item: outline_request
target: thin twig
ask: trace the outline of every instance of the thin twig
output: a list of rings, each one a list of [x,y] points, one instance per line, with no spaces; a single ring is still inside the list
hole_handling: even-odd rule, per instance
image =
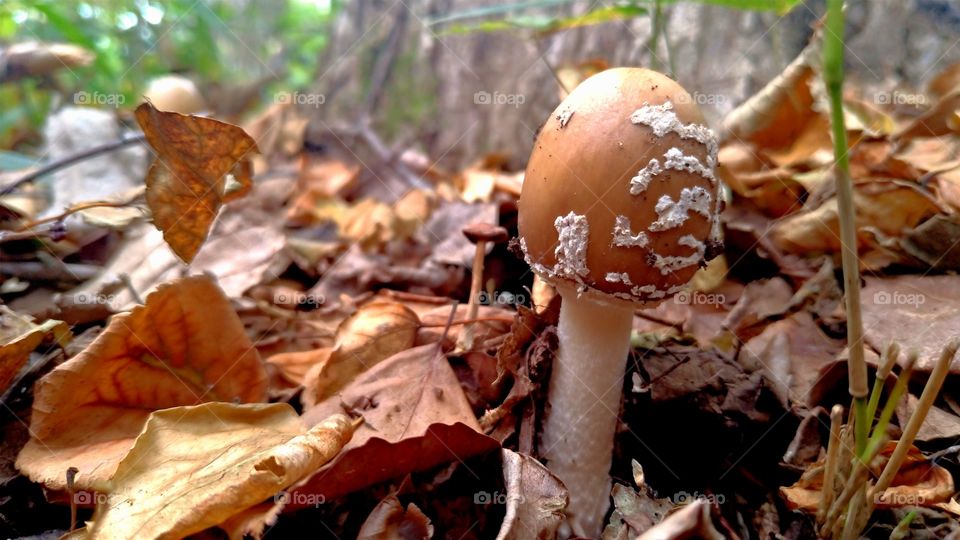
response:
[[[0,196],[8,195],[23,185],[56,171],[73,165],[79,162],[135,144],[145,142],[145,135],[137,134],[114,142],[95,147],[73,155],[49,163],[19,178],[10,184],[0,189]]]
[[[116,208],[129,206],[131,203],[127,201],[122,202],[108,201],[95,201],[93,202],[80,203],[67,209],[62,213],[37,220],[29,222],[21,226],[18,232],[23,232],[42,224],[62,221],[67,217],[75,213],[88,209],[105,207]]]
[[[828,442],[821,499],[817,515],[818,524],[822,524],[833,500],[834,496],[834,486],[836,477],[838,456],[840,447],[840,434],[843,418],[843,407],[840,405],[833,405],[830,416],[831,420],[829,441]]]

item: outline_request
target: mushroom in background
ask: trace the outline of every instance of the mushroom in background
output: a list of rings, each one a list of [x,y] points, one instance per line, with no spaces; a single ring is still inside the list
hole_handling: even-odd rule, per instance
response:
[[[540,131],[527,168],[519,205],[519,242],[532,269],[556,287],[563,298],[558,329],[559,349],[551,377],[546,417],[540,449],[550,469],[564,482],[570,493],[569,523],[576,535],[598,537],[610,499],[611,481],[609,474],[634,310],[655,305],[682,290],[697,269],[721,250],[721,191],[714,173],[719,145],[689,93],[663,74],[640,68],[615,68],[585,79],[555,110]]]
[[[152,79],[144,93],[144,97],[150,101],[156,108],[162,111],[173,112],[184,114],[196,114],[206,110],[207,106],[203,97],[194,82],[180,75],[167,75]]]

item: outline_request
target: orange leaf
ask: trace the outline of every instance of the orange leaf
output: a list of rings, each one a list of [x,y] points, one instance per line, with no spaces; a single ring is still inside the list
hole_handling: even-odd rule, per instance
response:
[[[246,193],[252,185],[250,155],[257,152],[255,141],[239,127],[207,118],[159,111],[148,102],[140,105],[135,111],[136,117],[157,157],[147,173],[146,184],[146,201],[152,212],[155,225],[164,233],[164,238],[178,256],[187,263],[191,261],[205,240],[215,217],[223,204]],[[228,175],[240,185],[234,190],[228,186]]]
[[[54,489],[65,488],[65,472],[70,466],[80,469],[75,481],[78,488],[101,490],[113,474],[119,462],[128,452],[151,412],[161,409],[210,401],[241,402],[260,402],[265,400],[266,376],[264,368],[239,319],[221,290],[206,276],[193,276],[162,285],[148,297],[144,305],[112,318],[107,328],[82,352],[41,379],[36,386],[31,425],[31,438],[18,457],[17,466],[25,475]]]
[[[436,344],[430,344],[403,351],[381,362],[355,379],[337,395],[304,412],[304,419],[308,426],[341,411],[344,405],[363,415],[364,423],[334,462],[316,474],[296,492],[322,493],[329,500],[379,482],[415,471],[423,471],[444,463],[463,459],[497,448],[497,441],[483,434],[452,368]]]

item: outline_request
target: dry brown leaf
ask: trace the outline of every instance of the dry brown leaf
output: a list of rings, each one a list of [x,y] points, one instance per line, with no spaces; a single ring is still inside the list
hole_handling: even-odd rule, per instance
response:
[[[275,365],[279,370],[280,374],[289,382],[298,386],[308,384],[308,376],[313,368],[326,363],[332,354],[332,347],[322,347],[314,350],[285,352],[275,354],[264,360],[269,364]],[[314,373],[312,377],[316,377],[319,373]]]
[[[310,479],[298,492],[322,494],[329,500],[384,480],[399,477],[411,472],[427,470],[443,463],[464,459],[499,447],[498,442],[482,434],[478,423],[451,367],[436,345],[425,345],[398,353],[360,375],[338,395],[333,396],[304,413],[304,420],[309,424],[342,411],[344,406],[364,416],[364,424],[357,431],[353,439],[335,461]]]
[[[163,231],[165,239],[175,253],[186,262],[191,261],[205,240],[221,205],[246,193],[252,185],[250,156],[258,151],[255,142],[240,127],[206,118],[159,111],[148,102],[140,105],[135,112],[137,119],[157,157],[147,174],[146,183],[146,199],[157,228]],[[228,178],[238,183],[239,187],[235,189],[228,185]]]
[[[504,468],[503,472],[506,489],[506,513],[496,540],[537,540],[545,538],[555,538],[559,527],[565,519],[564,511],[569,501],[569,494],[561,481],[536,459],[504,448],[501,453]]]
[[[679,540],[691,538],[697,538],[705,540],[723,540],[727,538],[717,530],[711,518],[711,504],[703,499],[697,499],[692,503],[681,508],[669,515],[666,519],[643,534],[637,537],[637,540]]]
[[[901,345],[901,350],[916,349],[919,354],[916,369],[920,371],[930,371],[939,356],[943,344],[957,336],[960,320],[960,275],[905,275],[885,278],[865,277],[866,284],[861,297],[865,341],[876,350],[883,350],[892,339]],[[951,365],[950,373],[960,373],[960,360],[955,359]]]
[[[954,90],[960,88],[960,61],[949,65],[942,70],[928,82],[927,87],[928,92],[935,96],[943,96],[949,94]]]
[[[792,146],[798,135],[804,131],[808,122],[819,115],[812,108],[815,100],[810,85],[816,74],[812,66],[820,61],[820,39],[814,39],[784,71],[753,96],[725,117],[722,127],[723,139],[754,144],[756,148],[763,150],[787,150]]]
[[[877,508],[894,508],[908,506],[918,506],[937,507],[941,504],[949,502],[954,492],[954,483],[949,471],[924,457],[920,450],[911,446],[901,467],[891,484],[875,501]],[[780,488],[780,492],[791,510],[802,510],[808,512],[816,512],[819,506],[823,481],[823,460],[819,460],[813,467],[818,467],[819,471],[815,474],[805,475],[792,486]],[[875,474],[879,474],[896,445],[897,441],[890,441],[880,452],[880,458],[872,464]]]
[[[904,185],[880,180],[857,184],[854,195],[860,246],[870,246],[870,236],[863,230],[867,227],[871,227],[889,236],[899,237],[928,217],[937,213],[940,209],[933,201],[918,190]],[[809,254],[838,252],[840,248],[839,225],[836,199],[832,198],[815,209],[792,215],[778,222],[773,228],[772,237],[779,248],[790,253]]]
[[[922,115],[905,125],[894,134],[894,138],[901,139],[907,139],[917,137],[935,137],[947,135],[953,132],[951,121],[954,111],[960,108],[960,89],[955,89],[950,93],[944,96],[932,107]]]
[[[305,153],[301,159],[301,170],[297,179],[296,194],[291,201],[287,215],[287,220],[289,224],[304,226],[314,224],[317,220],[316,210],[321,203],[335,197],[356,183],[361,169],[360,165],[349,165],[338,160],[312,157],[309,153]]]
[[[345,415],[332,416],[307,431],[294,410],[287,404],[252,404],[208,403],[202,405],[167,409],[153,413],[130,451],[117,467],[106,502],[99,506],[90,533],[91,540],[122,538],[182,538],[219,524],[231,517],[273,496],[275,503],[285,503],[287,496],[282,490],[310,474],[334,457],[352,436],[355,424]]]
[[[461,172],[462,189],[461,196],[465,202],[489,202],[497,189],[504,190],[509,193],[513,191],[516,182],[517,174],[508,171],[509,156],[505,154],[492,153],[487,155]]]
[[[785,392],[792,403],[805,403],[813,385],[819,380],[822,367],[833,363],[836,356],[843,348],[843,344],[825,335],[808,311],[802,311],[783,319],[769,324],[761,333],[746,343],[741,352],[741,363],[756,369],[762,369],[782,400]]]
[[[420,321],[412,310],[397,302],[374,302],[363,306],[355,313],[342,322],[337,331],[335,345],[327,361],[316,365],[316,370],[304,382],[306,388],[303,397],[305,405],[309,407],[340,391],[362,372],[370,370],[380,362],[397,353],[409,349],[414,345]]]
[[[401,538],[405,540],[425,540],[433,537],[434,529],[428,517],[415,505],[411,502],[405,509],[394,493],[382,499],[364,522],[357,536],[357,540],[392,540]]]
[[[416,342],[419,345],[437,342],[443,337],[445,330],[444,347],[450,347],[455,344],[465,324],[454,324],[447,331],[446,323],[450,316],[451,305],[434,308],[421,315],[422,328],[418,331]],[[479,307],[477,317],[482,320],[473,324],[475,337],[474,343],[482,343],[486,340],[508,333],[516,312],[504,308],[484,305]],[[469,306],[465,304],[458,304],[454,321],[467,320],[469,313]]]
[[[128,452],[151,412],[169,407],[198,404],[206,401],[257,402],[266,400],[266,376],[264,368],[227,298],[208,276],[193,276],[163,285],[147,297],[145,305],[113,317],[108,326],[87,349],[55,369],[36,384],[31,423],[31,438],[18,457],[16,466],[28,477],[53,489],[65,489],[65,473],[70,466],[79,469],[75,485],[80,489],[103,489],[122,458]]]
[[[28,359],[31,352],[38,347],[47,336],[51,336],[61,347],[67,345],[71,338],[71,333],[67,324],[61,321],[49,320],[39,325],[33,323],[31,319],[15,312],[4,305],[0,305],[0,394],[3,394]]]

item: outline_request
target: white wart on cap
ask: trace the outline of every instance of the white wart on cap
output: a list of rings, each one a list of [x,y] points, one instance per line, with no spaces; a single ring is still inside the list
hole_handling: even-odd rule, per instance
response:
[[[690,95],[678,83],[660,73],[640,68],[615,68],[594,75],[577,87],[557,108],[540,131],[527,168],[519,206],[519,238],[528,263],[541,276],[557,285],[571,285],[597,299],[652,303],[677,293],[690,279],[695,271],[720,248],[720,187],[714,172],[717,162],[718,142]]]

